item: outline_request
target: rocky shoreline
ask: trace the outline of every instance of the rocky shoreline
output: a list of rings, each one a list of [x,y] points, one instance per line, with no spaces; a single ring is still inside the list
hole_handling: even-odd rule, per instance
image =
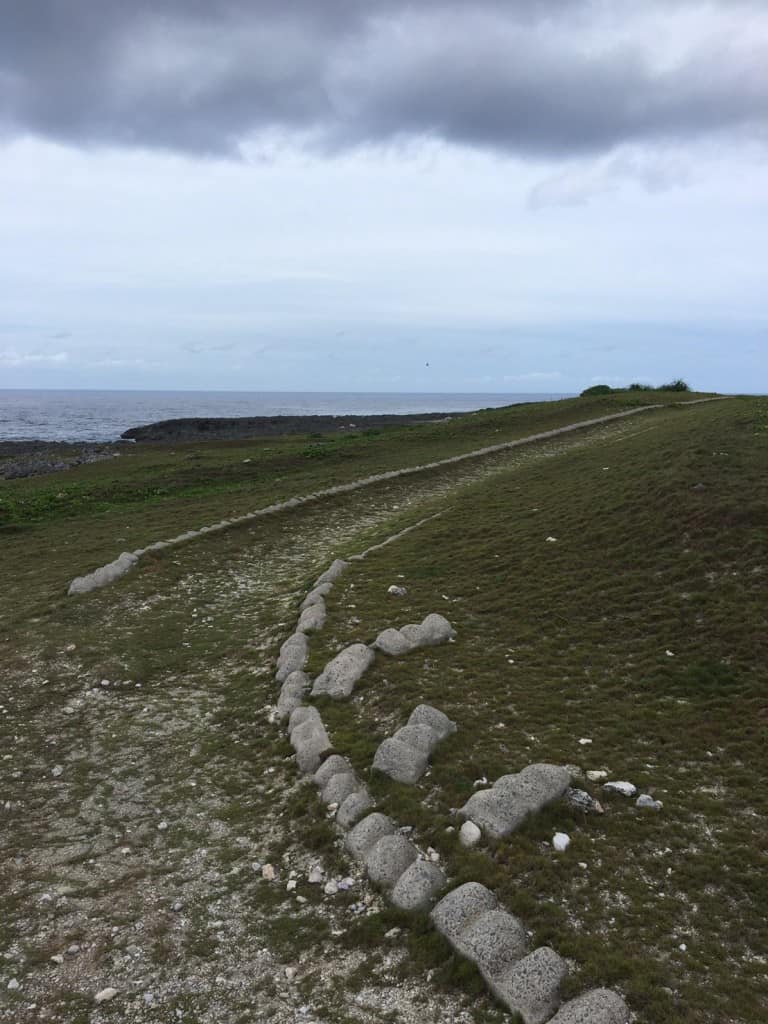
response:
[[[4,479],[8,480],[47,474],[119,456],[121,449],[125,447],[124,442],[61,442],[39,441],[0,441],[0,480]]]
[[[376,429],[446,420],[465,414],[437,412],[433,413],[350,415],[289,415],[224,418],[199,417],[165,420],[127,430],[120,436],[125,440],[141,442],[180,442],[245,440],[256,437],[314,433],[326,433]]]

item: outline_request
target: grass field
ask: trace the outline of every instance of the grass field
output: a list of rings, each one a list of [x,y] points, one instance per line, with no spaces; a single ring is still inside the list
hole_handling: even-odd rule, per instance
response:
[[[333,556],[350,554],[435,510],[443,515],[349,569],[333,593],[326,630],[312,642],[316,670],[344,644],[441,610],[459,630],[456,643],[392,661],[378,659],[348,704],[322,706],[334,743],[366,776],[376,747],[421,699],[437,704],[460,724],[457,735],[437,749],[430,775],[416,788],[370,779],[380,806],[439,851],[453,880],[482,880],[544,941],[572,960],[571,992],[606,984],[624,992],[639,1024],[758,1022],[768,1017],[765,763],[768,746],[765,577],[768,570],[768,400],[754,398],[659,410],[462,467],[428,473],[323,502],[148,559],[118,586],[75,600],[63,597],[68,579],[133,547],[286,497],[383,470],[423,462],[628,407],[632,394],[490,411],[446,424],[340,439],[302,438],[224,445],[141,449],[70,473],[0,484],[3,514],[2,687],[0,798],[6,801],[0,921],[0,1001],[11,976],[23,979],[2,1020],[39,1020],[36,1002],[65,1024],[94,1019],[90,989],[109,983],[118,963],[135,981],[130,1000],[104,1005],[102,1019],[209,1021],[219,1018],[292,1020],[302,999],[322,1021],[388,1020],[381,1002],[361,1011],[354,994],[408,992],[416,1020],[442,1020],[448,1006],[481,1022],[498,1016],[475,974],[449,954],[423,921],[404,922],[373,895],[368,914],[349,913],[355,894],[329,901],[301,882],[305,905],[248,873],[255,858],[302,871],[315,858],[339,873],[350,871],[311,788],[297,785],[286,742],[265,718],[274,693],[270,666],[305,588]],[[603,798],[606,814],[584,818],[558,805],[508,839],[464,852],[450,829],[474,784],[543,760],[608,770],[664,801],[662,812],[641,811],[624,798]],[[301,972],[292,996],[254,954],[260,943]],[[191,982],[229,973],[252,979],[214,1001]],[[50,974],[49,952],[77,940],[90,954],[77,959]],[[208,916],[237,921],[228,940],[212,934]],[[573,838],[566,855],[555,855],[548,842],[556,828]],[[384,935],[401,926],[405,953],[396,957]],[[166,909],[179,892],[190,909],[187,919]],[[402,600],[386,595],[393,581],[408,587]],[[156,1005],[141,1000],[147,984],[161,994]],[[116,685],[89,697],[104,676]],[[50,781],[54,763],[64,766],[61,782]],[[173,841],[155,829],[162,814]]]

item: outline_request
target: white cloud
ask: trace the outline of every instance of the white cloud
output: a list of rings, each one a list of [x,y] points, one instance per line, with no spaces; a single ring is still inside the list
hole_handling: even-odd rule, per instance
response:
[[[37,351],[23,352],[15,348],[7,348],[0,351],[0,366],[12,368],[30,366],[55,366],[67,363],[70,357],[68,352],[64,351],[53,353],[45,353]]]

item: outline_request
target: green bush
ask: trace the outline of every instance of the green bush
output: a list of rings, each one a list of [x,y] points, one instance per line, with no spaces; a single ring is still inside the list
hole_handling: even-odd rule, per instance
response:
[[[653,391],[654,389],[652,385],[640,383],[633,383],[629,385],[628,391]]]
[[[686,392],[692,391],[690,387],[683,379],[677,379],[669,383],[658,386],[657,390],[662,391]]]
[[[581,397],[600,395],[604,395],[612,393],[613,389],[609,386],[605,384],[599,384],[588,388],[581,392],[580,398]]]

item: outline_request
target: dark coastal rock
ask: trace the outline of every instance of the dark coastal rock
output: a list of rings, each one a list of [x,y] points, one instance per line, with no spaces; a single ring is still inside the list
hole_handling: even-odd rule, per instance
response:
[[[120,436],[125,439],[143,442],[188,442],[214,440],[235,440],[266,436],[275,436],[297,434],[340,433],[363,429],[379,429],[451,419],[460,414],[432,413],[413,414],[361,415],[324,415],[220,418],[216,417],[197,417],[166,420],[131,428]]]

